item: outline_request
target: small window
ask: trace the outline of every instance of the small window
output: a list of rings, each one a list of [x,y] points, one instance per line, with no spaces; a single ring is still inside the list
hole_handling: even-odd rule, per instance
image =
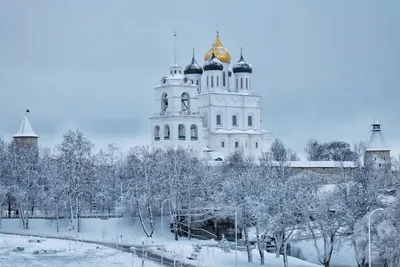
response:
[[[199,85],[199,80],[196,80],[196,85]]]
[[[258,142],[255,142],[255,147],[258,148]]]
[[[209,87],[209,77],[207,75],[207,87]]]
[[[246,78],[246,89],[248,89],[248,78]]]
[[[236,78],[236,90],[238,90],[238,78]]]
[[[191,80],[191,84],[194,84],[194,80],[192,78]]]
[[[211,76],[211,87],[214,87],[214,80],[213,77],[215,76]]]
[[[237,126],[237,118],[235,114],[232,118],[232,124],[233,126]]]
[[[177,72],[175,69],[174,71],[175,75]]]
[[[217,84],[216,84],[218,88],[219,86],[219,76],[215,77],[217,78]]]
[[[221,142],[221,147],[225,148],[223,147],[226,147],[224,145],[224,141]]]
[[[239,146],[239,144],[236,140],[235,144],[235,148],[238,148]]]
[[[216,123],[217,125],[221,125],[221,117],[222,116],[218,115],[216,117]]]
[[[226,85],[226,74],[227,73],[223,72],[223,87],[227,86]]]
[[[155,141],[159,141],[160,139],[160,128],[157,124],[154,129],[154,137]]]
[[[375,156],[375,160],[376,162],[376,158]]]
[[[248,116],[248,126],[252,126],[252,116]]]
[[[239,79],[241,80],[241,84],[240,88],[243,89],[243,78]]]
[[[180,75],[181,74],[181,70],[179,70]]]
[[[181,124],[179,124],[178,129],[178,139],[181,140],[186,140],[185,125]]]
[[[379,164],[379,167],[381,167],[381,164]]]

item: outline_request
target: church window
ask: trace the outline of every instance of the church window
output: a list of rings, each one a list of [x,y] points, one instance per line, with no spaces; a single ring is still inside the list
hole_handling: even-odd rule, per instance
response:
[[[181,140],[185,140],[186,138],[185,129],[185,125],[183,124],[179,124],[178,129],[178,139]]]
[[[217,125],[221,125],[221,117],[222,116],[218,115],[216,117],[216,123]]]
[[[190,110],[190,98],[189,94],[185,92],[181,96],[181,108],[182,112],[189,112]]]
[[[219,86],[219,76],[215,77],[217,78],[217,83],[216,84],[218,88]]]
[[[240,88],[243,89],[243,78],[241,78],[240,81],[241,83]]]
[[[246,89],[248,89],[248,78],[246,78]]]
[[[238,90],[238,78],[236,78],[236,90]]]
[[[198,140],[198,131],[197,126],[193,124],[193,126],[192,124],[190,130],[191,134],[191,140]]]
[[[232,124],[233,126],[237,126],[237,118],[235,114],[232,118]]]
[[[209,77],[207,75],[207,87],[209,87]]]
[[[159,141],[160,139],[160,126],[156,125],[154,129],[154,139],[155,141]]]
[[[196,80],[196,85],[199,85],[199,80]]]
[[[381,167],[381,164],[379,162],[379,167]]]
[[[226,74],[227,73],[223,72],[223,87],[227,86],[226,85]]]
[[[248,116],[248,126],[252,126],[252,116]]]
[[[161,112],[164,113],[167,111],[168,105],[168,95],[165,93],[163,93],[161,97]]]
[[[223,147],[224,149],[225,145],[223,140],[221,143],[221,147]]]
[[[255,142],[255,147],[258,148],[258,142]]]
[[[174,71],[175,75],[177,72],[175,69]]]
[[[164,140],[169,140],[170,138],[170,129],[169,125],[165,125],[164,128]]]
[[[235,144],[235,148],[238,148],[239,146],[239,144],[236,140]]]
[[[211,76],[211,87],[214,87],[214,80],[213,77],[215,76]]]
[[[191,84],[194,84],[194,80],[192,78],[191,80]]]

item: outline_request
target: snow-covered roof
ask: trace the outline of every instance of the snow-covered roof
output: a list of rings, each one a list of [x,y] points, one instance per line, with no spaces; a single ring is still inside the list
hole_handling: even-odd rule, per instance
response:
[[[351,168],[355,167],[355,166],[354,162],[350,161],[345,161],[341,162],[337,161],[290,161],[288,165],[295,168],[339,168],[337,167]],[[279,164],[279,162],[275,162],[273,163]]]
[[[15,138],[22,137],[35,137],[37,138],[38,136],[33,130],[30,123],[27,115],[25,114],[18,131],[13,137]]]
[[[381,125],[377,118],[372,125],[373,127],[371,136],[368,148],[367,147],[367,151],[388,151],[391,150],[387,148],[386,144],[381,131],[380,127]]]
[[[214,131],[211,133],[224,134],[260,134],[262,133],[255,131],[257,130],[251,129],[242,130],[240,129],[228,129],[230,130],[222,129],[218,129]]]

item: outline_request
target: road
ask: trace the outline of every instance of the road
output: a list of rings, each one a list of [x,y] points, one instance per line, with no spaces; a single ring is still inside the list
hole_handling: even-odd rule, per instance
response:
[[[122,252],[132,253],[131,247],[135,247],[135,255],[144,260],[149,260],[156,263],[161,265],[161,261],[163,261],[163,266],[174,267],[174,266],[178,267],[196,267],[193,265],[189,264],[178,261],[175,261],[175,266],[174,264],[174,260],[169,258],[163,257],[163,258],[159,255],[148,251],[149,246],[135,245],[122,245]],[[66,240],[76,241],[76,238],[65,237],[53,236],[47,236],[31,234],[21,234],[9,232],[0,231],[0,234],[14,235],[34,237],[45,238],[55,239]],[[78,239],[79,242],[94,244],[105,246],[116,249],[116,244],[112,242],[106,242]],[[120,250],[121,246],[118,246],[119,251]]]

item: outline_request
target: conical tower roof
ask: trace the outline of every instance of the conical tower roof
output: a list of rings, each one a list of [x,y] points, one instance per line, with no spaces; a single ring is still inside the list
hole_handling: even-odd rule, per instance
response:
[[[391,150],[387,148],[386,144],[381,131],[381,125],[378,119],[375,119],[374,123],[370,125],[372,125],[372,131],[370,140],[369,145],[367,149],[367,151],[387,151]]]
[[[27,114],[25,114],[22,121],[18,131],[13,137],[13,138],[28,137],[38,138],[39,136],[34,132],[32,128],[29,120]],[[27,113],[29,112],[28,110]]]

